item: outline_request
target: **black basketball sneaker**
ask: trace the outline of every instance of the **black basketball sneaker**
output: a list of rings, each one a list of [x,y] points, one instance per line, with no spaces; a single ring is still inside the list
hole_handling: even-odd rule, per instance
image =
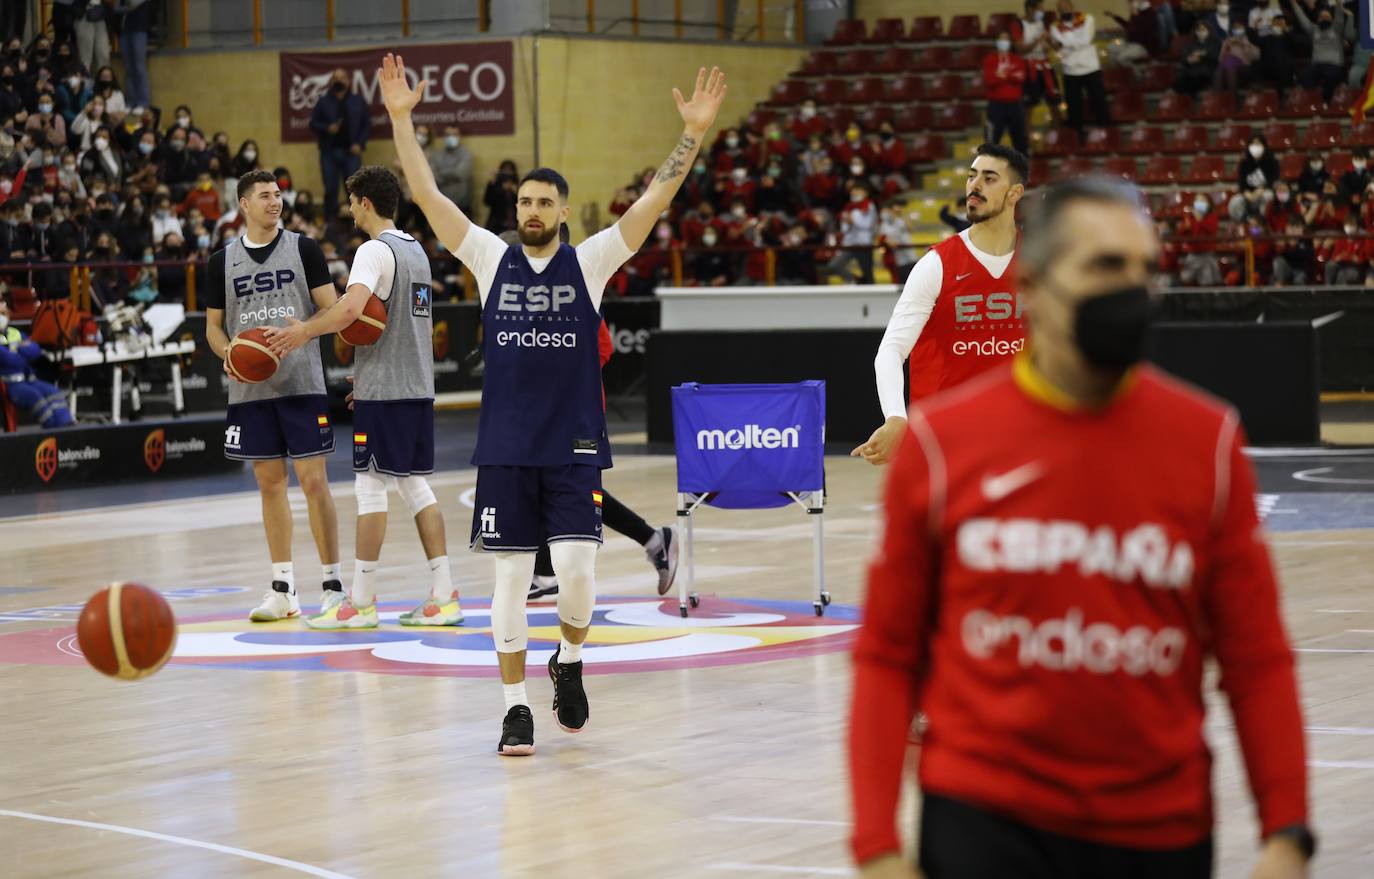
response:
[[[498,753],[504,756],[526,756],[534,754],[535,750],[533,739],[533,720],[530,708],[524,705],[516,705],[509,709],[503,722],[501,739],[498,745]]]
[[[579,733],[585,726],[589,717],[589,705],[582,683],[583,662],[579,661],[572,663],[558,663],[559,650],[556,650],[549,662],[549,675],[554,684],[555,691],[553,709],[558,724],[566,733]]]

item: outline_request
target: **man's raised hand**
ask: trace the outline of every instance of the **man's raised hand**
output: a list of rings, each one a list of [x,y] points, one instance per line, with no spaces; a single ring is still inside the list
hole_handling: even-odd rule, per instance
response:
[[[691,100],[686,100],[677,88],[673,88],[673,95],[679,112],[688,130],[702,134],[709,130],[714,121],[727,92],[724,72],[716,67],[712,68],[708,78],[705,67],[699,70]]]
[[[416,88],[412,89],[406,78],[403,57],[389,53],[384,57],[380,80],[380,88],[384,103],[390,115],[407,115],[422,100],[428,80],[421,79]]]

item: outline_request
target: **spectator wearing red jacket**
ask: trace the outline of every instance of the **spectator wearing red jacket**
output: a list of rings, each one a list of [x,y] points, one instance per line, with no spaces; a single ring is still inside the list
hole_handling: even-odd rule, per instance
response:
[[[825,119],[818,114],[815,100],[808,98],[803,101],[790,125],[791,134],[798,143],[806,143],[813,137],[823,136],[828,126]]]
[[[1221,283],[1220,265],[1216,252],[1220,218],[1206,193],[1197,193],[1190,214],[1185,215],[1177,230],[1178,237],[1186,242],[1183,246],[1184,254],[1181,261],[1180,278],[1184,285],[1217,286]]]
[[[1025,60],[1014,50],[1009,33],[1004,30],[997,34],[996,50],[985,56],[983,63],[983,74],[985,93],[988,100],[987,117],[990,131],[989,142],[1000,143],[1004,133],[1009,135],[1013,146],[1024,155],[1029,155],[1029,145],[1023,99],[1028,70]]]
[[[1342,237],[1324,239],[1325,247],[1319,250],[1319,259],[1324,262],[1324,281],[1327,286],[1346,286],[1363,284],[1365,267],[1369,260],[1369,239],[1362,238],[1357,219],[1351,215],[1345,219]]]
[[[1205,734],[1208,661],[1216,660],[1256,807],[1262,846],[1251,877],[1302,879],[1316,844],[1308,824],[1307,763],[1294,660],[1281,615],[1278,584],[1255,509],[1256,483],[1236,410],[1142,363],[1147,339],[1152,277],[1159,246],[1133,187],[1119,181],[1079,177],[1054,186],[1027,218],[1019,248],[1019,286],[1029,324],[1029,344],[1011,363],[915,405],[886,482],[883,539],[870,565],[864,619],[855,643],[849,753],[854,811],[853,854],[865,879],[916,879],[916,867],[902,858],[895,820],[912,721],[919,706],[928,718],[917,771],[921,795],[919,868],[928,879],[1028,877],[1144,877],[1208,879],[1213,867],[1213,762]]]
[[[833,160],[829,157],[823,157],[818,163],[815,173],[809,175],[803,180],[802,189],[806,202],[810,206],[819,206],[834,209],[840,206],[843,196],[839,180],[834,172]]]

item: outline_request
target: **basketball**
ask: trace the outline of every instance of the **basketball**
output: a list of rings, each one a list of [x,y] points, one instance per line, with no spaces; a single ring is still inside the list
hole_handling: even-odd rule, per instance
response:
[[[374,295],[369,295],[361,316],[337,335],[347,343],[354,346],[364,346],[374,344],[380,337],[386,326],[387,316],[384,304]]]
[[[227,361],[231,369],[241,381],[251,383],[260,383],[272,377],[280,362],[279,357],[271,351],[266,340],[264,327],[256,327],[238,334],[231,342],[228,352]]]
[[[170,605],[159,593],[142,585],[116,582],[102,589],[87,601],[78,620],[77,635],[79,646],[90,665],[103,674],[125,680],[136,680],[150,675],[162,667],[171,656],[176,640],[176,624]]]

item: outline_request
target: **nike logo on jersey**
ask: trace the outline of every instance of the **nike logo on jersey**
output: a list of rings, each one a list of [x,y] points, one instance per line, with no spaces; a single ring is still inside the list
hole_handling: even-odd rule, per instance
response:
[[[961,281],[973,274],[973,272],[968,272],[961,274],[956,274],[955,278],[956,282]]]
[[[1039,479],[1044,473],[1044,468],[1037,460],[999,475],[985,474],[980,485],[985,499],[990,502],[996,502]]]

